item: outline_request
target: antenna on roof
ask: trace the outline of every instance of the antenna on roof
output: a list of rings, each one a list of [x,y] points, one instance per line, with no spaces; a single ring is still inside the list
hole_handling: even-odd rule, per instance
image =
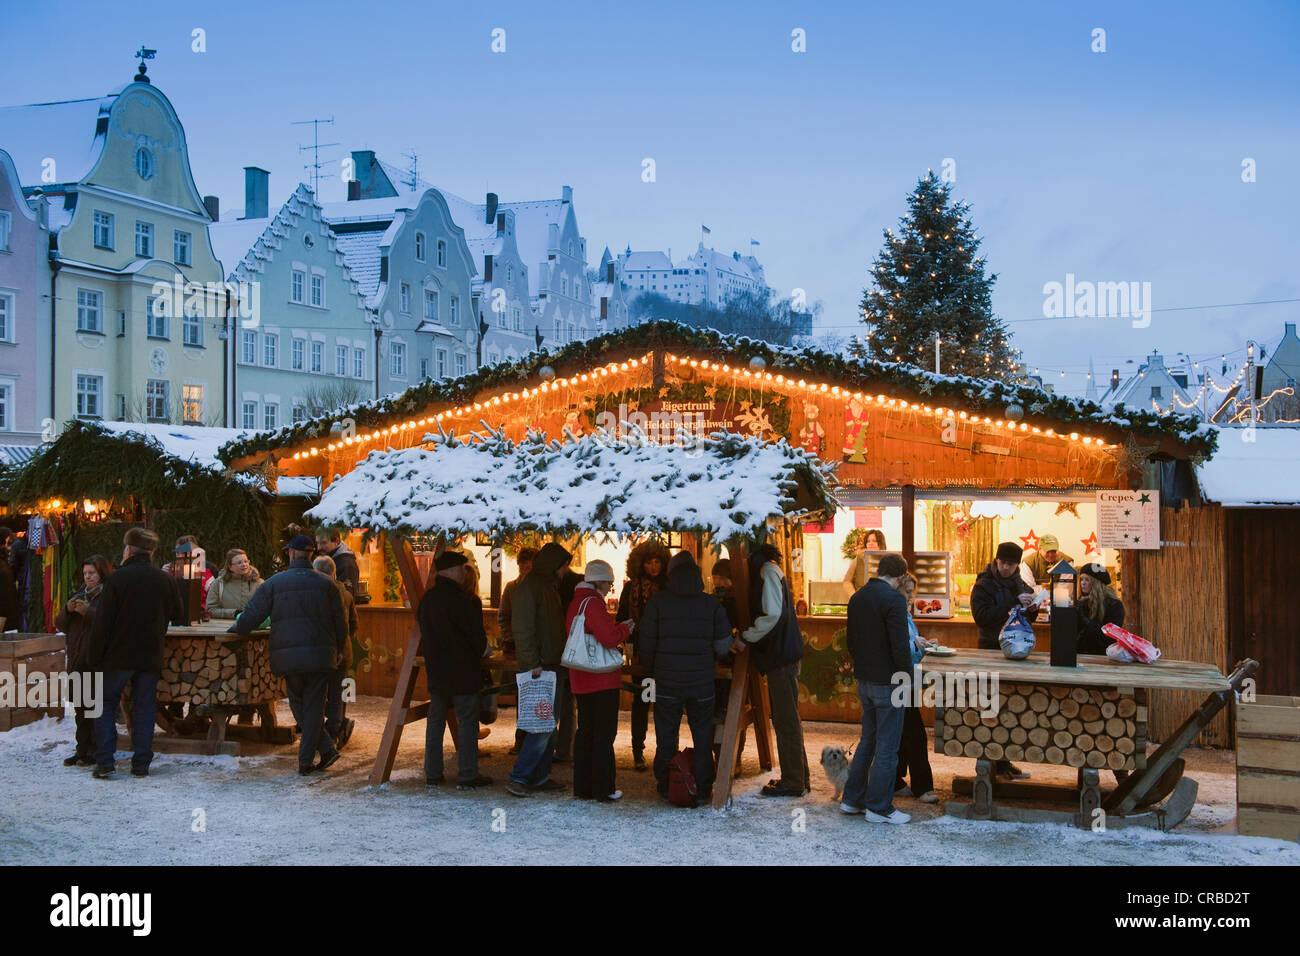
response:
[[[319,173],[322,166],[327,164],[332,160],[327,160],[323,164],[319,159],[319,148],[339,146],[339,143],[319,144],[319,125],[334,125],[334,119],[332,115],[328,120],[322,119],[316,119],[292,122],[291,125],[313,125],[313,144],[309,146],[298,146],[300,154],[310,149],[313,153],[313,162],[303,167],[312,170],[313,184],[313,191],[319,200]]]
[[[147,48],[142,45],[135,55],[139,61],[137,74],[133,79],[134,82],[141,82],[148,83],[152,82],[146,77],[147,69],[144,61],[156,58],[156,50]]]
[[[410,161],[408,171],[409,179],[403,181],[403,184],[409,186],[411,192],[418,191],[420,181],[418,175],[418,154],[413,151],[402,155]]]

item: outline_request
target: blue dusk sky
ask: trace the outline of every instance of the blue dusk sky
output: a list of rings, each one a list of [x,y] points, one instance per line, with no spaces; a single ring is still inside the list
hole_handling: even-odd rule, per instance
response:
[[[1241,361],[1247,337],[1271,347],[1300,312],[1299,300],[1300,138],[1300,2],[745,4],[326,2],[293,5],[231,0],[200,4],[7,3],[1,13],[0,106],[98,96],[130,80],[140,44],[159,50],[148,72],[182,117],[198,190],[221,197],[224,217],[243,207],[242,166],[270,169],[273,208],[309,173],[311,129],[293,121],[334,117],[323,133],[321,199],[344,198],[340,161],[351,149],[370,149],[403,168],[417,153],[421,179],[471,199],[495,190],[506,201],[548,198],[570,184],[592,265],[605,247],[691,252],[707,224],[715,248],[747,252],[754,238],[770,282],[783,296],[798,288],[823,305],[818,332],[846,334],[859,330],[857,306],[884,228],[896,226],[907,193],[927,168],[955,170],[954,195],[970,202],[990,270],[999,274],[993,300],[1030,365],[1067,392],[1081,392],[1090,357],[1099,375],[1153,350]],[[1044,318],[1044,283],[1074,281],[1150,283],[1152,316],[1146,329],[1125,318]],[[193,30],[205,30],[206,52],[191,51]],[[492,31],[505,30],[505,52],[492,52]],[[1245,159],[1255,160],[1256,182],[1242,182]],[[792,51],[794,30],[804,30],[806,52]],[[655,163],[655,182],[641,178],[646,158]],[[1105,52],[1093,52],[1097,28],[1105,30]]]

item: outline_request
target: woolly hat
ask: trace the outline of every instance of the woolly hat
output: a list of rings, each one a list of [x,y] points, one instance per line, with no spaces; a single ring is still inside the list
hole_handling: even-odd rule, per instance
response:
[[[996,559],[1010,563],[1019,563],[1023,555],[1023,548],[1014,542],[1003,542],[998,545],[996,553]]]
[[[1109,573],[1104,566],[1095,562],[1084,565],[1080,570],[1081,574],[1085,574],[1105,585],[1109,585],[1112,579]]]
[[[316,541],[311,537],[304,534],[300,534],[293,537],[284,548],[287,550],[292,550],[308,552],[312,552],[316,550]]]
[[[613,568],[608,562],[598,559],[587,562],[584,573],[584,580],[588,582],[614,582],[614,575]]]
[[[435,561],[435,567],[437,571],[442,571],[461,566],[467,564],[467,558],[463,553],[448,550],[443,552]]]
[[[158,535],[148,529],[137,527],[132,527],[126,531],[123,541],[124,545],[152,553],[157,549],[159,542]]]

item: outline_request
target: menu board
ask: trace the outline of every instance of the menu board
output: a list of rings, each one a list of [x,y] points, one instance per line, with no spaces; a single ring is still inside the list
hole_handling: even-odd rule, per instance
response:
[[[1158,549],[1160,545],[1159,522],[1159,492],[1155,490],[1103,490],[1097,492],[1096,538],[1098,546],[1119,549]]]

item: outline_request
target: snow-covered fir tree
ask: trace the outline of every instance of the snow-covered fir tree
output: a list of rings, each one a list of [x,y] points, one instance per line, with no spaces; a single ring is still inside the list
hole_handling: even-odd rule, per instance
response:
[[[950,188],[931,171],[921,178],[908,198],[908,213],[900,221],[899,233],[886,229],[884,246],[871,267],[873,287],[864,290],[860,308],[867,329],[866,356],[883,361],[901,362],[933,369],[936,334],[940,340],[942,373],[960,373],[1003,380],[1015,378],[1019,355],[1011,348],[1004,324],[993,312],[990,290],[998,275],[985,273],[985,259],[977,254],[981,243],[969,218],[967,202],[953,203]]]

